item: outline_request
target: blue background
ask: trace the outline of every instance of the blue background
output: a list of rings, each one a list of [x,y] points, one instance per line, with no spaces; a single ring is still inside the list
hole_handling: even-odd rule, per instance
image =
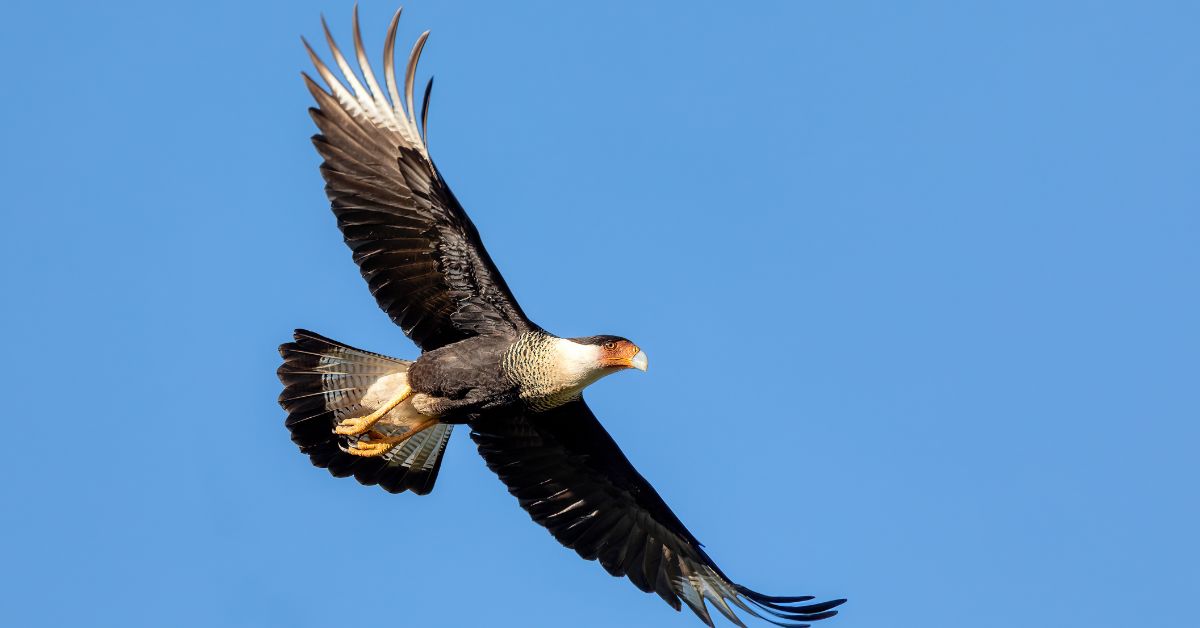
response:
[[[402,21],[400,49],[433,28],[421,75],[438,74],[430,122],[432,151],[528,313],[557,334],[621,333],[647,349],[651,370],[613,377],[593,387],[588,398],[618,442],[733,578],[768,593],[850,597],[834,626],[1194,626],[1200,579],[1197,445],[1200,441],[1200,182],[1200,12],[1194,2],[949,2],[609,3],[414,2]],[[458,430],[432,496],[392,496],[313,468],[288,440],[277,404],[276,346],[300,325],[355,345],[409,358],[416,350],[375,306],[337,234],[322,191],[299,71],[309,69],[298,36],[320,43],[319,12],[349,45],[350,4],[333,2],[6,3],[0,32],[5,67],[2,255],[6,443],[2,472],[0,622],[9,625],[333,626],[362,621],[395,626],[699,626],[560,547],[519,509]],[[370,54],[377,61],[392,2],[365,2],[362,15]]]

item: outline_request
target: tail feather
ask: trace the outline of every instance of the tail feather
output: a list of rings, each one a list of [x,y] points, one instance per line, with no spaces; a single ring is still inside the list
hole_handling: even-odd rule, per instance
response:
[[[284,360],[277,373],[284,387],[278,403],[289,413],[285,423],[294,441],[316,466],[326,468],[336,477],[354,476],[363,485],[377,484],[389,492],[398,493],[407,490],[424,495],[432,490],[441,466],[442,456],[451,433],[453,425],[438,424],[415,435],[383,456],[368,458],[347,454],[344,449],[355,437],[335,435],[332,428],[345,417],[364,414],[380,404],[378,390],[406,381],[406,373],[411,362],[357,349],[305,330],[296,330],[293,342],[280,346],[280,353]],[[410,407],[403,405],[388,414],[378,427],[379,431],[403,431],[419,418]]]

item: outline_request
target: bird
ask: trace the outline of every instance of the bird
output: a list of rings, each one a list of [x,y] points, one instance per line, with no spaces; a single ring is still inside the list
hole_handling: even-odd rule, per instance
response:
[[[745,626],[734,609],[780,626],[801,626],[836,615],[844,599],[815,602],[813,596],[766,596],[729,579],[646,479],[632,465],[581,396],[587,386],[616,372],[648,369],[646,353],[628,338],[612,335],[563,338],[546,331],[527,317],[484,247],[477,230],[429,156],[427,125],[432,79],[425,85],[419,116],[414,107],[414,76],[430,31],[420,34],[407,60],[401,94],[395,64],[395,43],[401,11],[396,11],[385,34],[382,87],[364,51],[356,5],[353,15],[354,56],[361,78],[338,47],[323,17],[322,29],[340,79],[305,40],[301,40],[324,87],[305,72],[301,75],[316,104],[308,110],[319,131],[311,140],[321,158],[325,191],[343,238],[379,306],[421,351],[413,361],[358,349],[301,328],[279,349],[283,362],[276,372],[284,388],[279,397],[292,442],[317,468],[395,493],[428,494],[433,488],[454,426],[466,425],[481,457],[533,520],[569,549],[680,610],[684,604],[708,626],[714,626],[708,603],[736,626]]]

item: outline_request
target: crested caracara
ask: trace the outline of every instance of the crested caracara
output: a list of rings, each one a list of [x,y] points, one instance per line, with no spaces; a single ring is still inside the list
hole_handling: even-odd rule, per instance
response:
[[[643,591],[655,593],[678,611],[684,603],[709,626],[713,625],[705,600],[736,625],[742,625],[733,608],[780,625],[795,626],[832,616],[842,600],[814,603],[811,596],[772,597],[742,587],[726,576],[648,482],[636,471],[582,399],[582,390],[599,379],[622,370],[647,368],[647,355],[629,339],[607,335],[562,339],[542,329],[525,315],[487,253],[477,231],[430,158],[424,138],[430,87],[426,87],[419,119],[414,108],[414,74],[428,31],[418,39],[408,60],[401,93],[393,63],[398,11],[385,36],[382,85],[369,67],[354,12],[354,52],[361,80],[325,28],[326,39],[341,79],[304,43],[325,87],[303,76],[318,106],[309,110],[320,132],[312,140],[324,161],[320,168],[338,225],[377,303],[422,351],[414,362],[360,350],[307,331],[296,330],[293,341],[279,347],[284,362],[277,372],[284,388],[279,400],[293,441],[315,466],[392,492],[430,493],[454,425],[467,425],[480,454],[532,519],[585,559],[596,560],[613,576],[624,576]]]

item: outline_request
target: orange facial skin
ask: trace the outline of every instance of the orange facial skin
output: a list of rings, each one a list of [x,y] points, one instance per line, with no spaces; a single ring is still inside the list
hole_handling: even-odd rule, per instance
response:
[[[622,340],[607,342],[601,345],[599,362],[605,368],[641,368],[634,363],[634,359],[642,350],[630,341]]]

